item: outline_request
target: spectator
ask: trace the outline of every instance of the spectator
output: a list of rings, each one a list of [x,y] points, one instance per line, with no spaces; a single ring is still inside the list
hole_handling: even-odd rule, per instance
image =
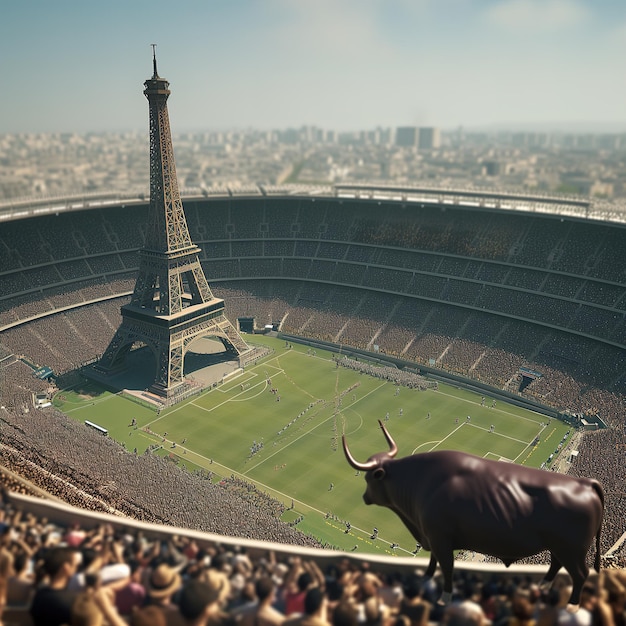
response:
[[[471,581],[467,581],[463,586],[463,599],[459,602],[454,602],[445,609],[442,622],[452,626],[484,626],[488,623],[483,610],[478,602],[480,590],[478,585]]]
[[[0,616],[4,608],[7,604],[7,591],[9,578],[12,572],[12,555],[4,546],[0,546]]]
[[[331,623],[335,626],[358,626],[357,612],[354,604],[346,600],[343,600],[336,605],[332,613],[332,618]]]
[[[221,589],[201,580],[190,580],[183,587],[180,596],[180,614],[184,619],[187,626],[232,626],[234,622],[228,613],[224,612],[220,606],[220,595]]]
[[[175,570],[164,563],[161,563],[152,570],[148,579],[147,588],[148,603],[152,605],[160,607],[166,618],[167,626],[171,626],[180,624],[179,613],[177,605],[173,601],[173,597],[181,587],[182,581],[180,574]]]
[[[113,602],[114,592],[110,589],[103,587],[89,588],[83,592],[79,593],[72,606],[71,615],[71,626],[100,626],[105,623],[109,626],[127,626],[127,624],[117,611]]]
[[[8,605],[15,606],[28,606],[32,598],[34,592],[33,585],[33,579],[28,570],[30,562],[29,554],[24,550],[18,550],[13,557],[13,565],[11,574],[8,579],[7,584],[7,595],[6,600]]]
[[[535,605],[534,598],[528,588],[519,588],[514,591],[511,603],[511,615],[506,622],[506,626],[535,626],[536,621],[535,617],[537,609]]]
[[[67,589],[71,577],[76,573],[80,560],[80,554],[71,548],[58,547],[50,550],[43,560],[42,571],[48,581],[36,590],[30,609],[30,613],[35,626],[60,626],[71,622],[71,610],[78,593]]]
[[[284,593],[285,615],[289,617],[295,614],[302,614],[304,611],[304,606],[306,594],[309,589],[316,584],[314,577],[312,572],[317,573],[316,569],[311,562],[303,562],[297,557],[293,557],[291,568],[284,582]]]
[[[305,593],[304,606],[304,612],[302,615],[291,617],[284,622],[285,626],[328,626],[326,607],[326,600],[323,591],[318,587],[312,587]]]
[[[398,614],[406,616],[410,620],[411,626],[427,626],[431,607],[429,603],[422,598],[422,578],[416,574],[412,574],[406,579],[403,588],[404,596],[401,602]]]
[[[234,613],[237,623],[241,626],[281,626],[285,620],[285,616],[279,611],[272,606],[276,600],[276,589],[273,580],[268,576],[264,576],[257,580],[254,587],[257,601],[251,605],[245,607]]]
[[[603,580],[603,590],[602,594],[598,600],[598,612],[603,626],[624,626],[626,623],[626,575],[624,570],[615,571],[611,570],[607,570],[600,575]],[[591,599],[587,597],[587,603],[591,605]]]
[[[115,598],[115,604],[121,615],[127,616],[131,614],[134,608],[142,606],[146,595],[145,587],[141,583],[142,569],[139,562],[135,559],[129,559],[128,564],[130,572],[130,577],[127,582],[122,588],[118,589]]]
[[[167,626],[167,622],[163,612],[158,606],[147,606],[145,607],[134,610],[130,618],[130,622],[131,626]]]

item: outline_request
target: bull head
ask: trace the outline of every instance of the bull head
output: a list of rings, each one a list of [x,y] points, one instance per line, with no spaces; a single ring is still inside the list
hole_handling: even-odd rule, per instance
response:
[[[396,443],[386,429],[383,423],[379,419],[379,424],[388,443],[390,449],[386,452],[378,453],[372,456],[364,463],[357,462],[350,452],[346,441],[345,432],[342,437],[343,448],[346,458],[349,464],[356,470],[365,471],[374,470],[374,478],[383,478],[385,474],[383,464],[386,460],[391,459],[396,456],[398,449]]]

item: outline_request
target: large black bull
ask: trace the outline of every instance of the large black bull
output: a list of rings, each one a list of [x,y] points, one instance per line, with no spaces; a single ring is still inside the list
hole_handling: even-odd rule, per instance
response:
[[[595,570],[600,568],[600,534],[604,508],[604,495],[601,485],[593,479],[576,478],[506,462],[492,461],[457,451],[437,451],[413,455],[395,460],[398,448],[383,424],[379,422],[390,449],[372,456],[364,463],[356,461],[350,453],[344,434],[343,445],[347,460],[355,469],[365,471],[367,487],[363,497],[366,504],[375,504],[389,508],[396,513],[415,538],[431,555],[426,575],[433,576],[438,561],[443,572],[444,584],[443,602],[448,602],[451,597],[454,550],[467,549],[499,558],[508,566],[514,561],[548,550],[552,560],[544,581],[551,582],[562,565],[574,581],[569,603],[578,604],[581,590],[589,572],[586,562],[586,555],[595,535]]]

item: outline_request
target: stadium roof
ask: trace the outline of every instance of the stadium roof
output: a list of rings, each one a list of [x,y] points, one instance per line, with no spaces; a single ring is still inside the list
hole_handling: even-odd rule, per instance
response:
[[[416,204],[437,204],[443,206],[456,206],[527,212],[622,224],[626,224],[626,203],[615,202],[578,197],[557,196],[476,189],[404,186],[366,184],[312,185],[297,184],[293,185],[261,185],[229,186],[207,189],[194,188],[181,190],[182,200],[221,197],[330,197]],[[148,202],[148,194],[143,190],[121,192],[98,193],[50,197],[13,199],[0,204],[0,222],[22,219],[58,213],[116,206],[139,205]]]

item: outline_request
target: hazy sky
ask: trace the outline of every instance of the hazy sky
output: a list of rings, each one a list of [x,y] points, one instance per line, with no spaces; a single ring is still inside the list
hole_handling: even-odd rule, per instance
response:
[[[280,128],[310,124],[344,131],[402,125],[463,126],[587,122],[612,124],[626,131],[626,0],[167,0],[3,0],[0,15],[0,133],[21,132],[135,130],[147,129],[147,103],[142,93],[143,81],[151,75],[151,43],[156,42],[159,74],[170,81],[169,111],[174,131],[235,128]]]

